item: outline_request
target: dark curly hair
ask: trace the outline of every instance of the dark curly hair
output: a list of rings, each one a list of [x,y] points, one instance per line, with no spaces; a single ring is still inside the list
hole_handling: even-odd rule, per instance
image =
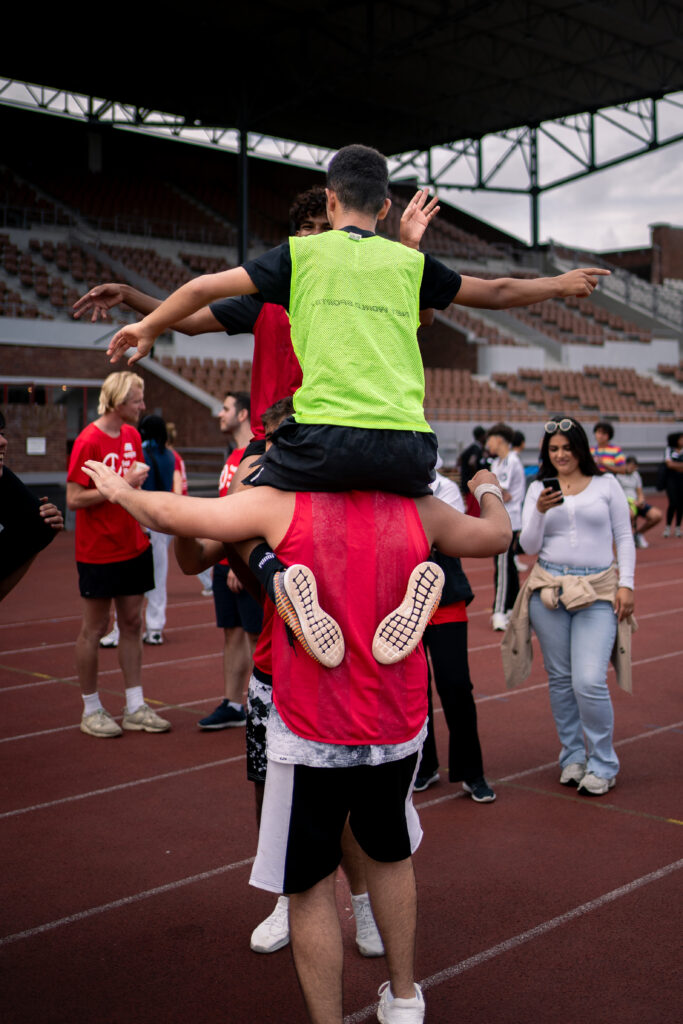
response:
[[[310,218],[319,216],[326,213],[327,199],[324,186],[316,185],[298,194],[293,201],[289,210],[290,234],[295,234],[299,231],[303,223]]]

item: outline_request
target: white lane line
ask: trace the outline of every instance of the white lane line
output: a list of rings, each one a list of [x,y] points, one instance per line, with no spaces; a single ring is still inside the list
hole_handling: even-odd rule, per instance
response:
[[[683,866],[682,859],[577,908],[517,936],[459,964],[433,975],[423,983],[423,987],[430,987],[488,959],[546,932],[583,914],[632,891],[640,886],[656,880]],[[0,938],[0,946],[38,935],[72,923],[198,882],[253,863],[252,857],[208,871],[105,904],[17,933]],[[374,1005],[358,1012],[365,1015],[345,1018],[345,1023],[364,1020],[376,1009]],[[546,766],[540,766],[497,781],[502,782],[537,771]],[[424,809],[452,796],[419,804],[419,809]],[[641,735],[651,736],[676,726],[667,726]],[[122,789],[138,783],[128,783],[111,789]],[[186,770],[167,775],[181,775]],[[627,742],[643,737],[631,737]]]
[[[142,670],[152,670],[157,668],[182,665],[196,661],[223,657],[223,650],[215,652],[149,663],[142,662]],[[0,696],[7,692],[31,688],[43,685],[52,685],[60,683],[72,683],[77,681],[77,675],[65,677],[53,677],[28,683],[20,684],[13,686],[0,688]],[[98,674],[98,678],[120,674],[120,668],[117,663],[116,668],[100,670]]]
[[[82,622],[82,614],[80,614],[66,616],[45,618],[38,620],[31,619],[25,620],[18,620],[11,622],[0,623],[0,629],[19,628],[26,626],[31,627],[39,625],[46,625],[67,622]],[[168,603],[167,608],[167,612],[177,608],[182,608],[193,607],[203,604],[210,610],[213,604],[206,598],[200,598],[181,602]]]
[[[477,954],[427,977],[419,982],[423,990],[435,987],[518,947],[543,936],[560,927],[601,908],[650,884],[658,881],[683,868],[683,858],[636,879],[508,939]],[[376,1015],[377,1002],[344,1017],[344,1024],[358,1024]]]
[[[89,798],[104,795],[142,785],[178,777],[244,760],[246,755],[242,754],[212,762],[206,763],[127,782],[45,802],[0,813],[0,820]]]
[[[613,746],[619,747],[653,737],[663,733],[683,728],[683,721],[659,727],[616,741]],[[553,761],[533,767],[498,778],[491,780],[493,784],[497,785],[515,781],[539,772],[559,768],[558,760]],[[419,810],[437,805],[450,800],[464,796],[462,789],[455,792],[421,802],[415,802],[415,806]]]
[[[45,924],[0,938],[0,946],[4,946],[26,938],[31,938],[44,933],[97,915],[151,898],[203,881],[219,876],[228,872],[248,866],[253,863],[254,857],[235,862],[157,887],[67,916]]]
[[[0,650],[0,656],[6,656],[27,653],[33,653],[43,651],[49,651],[67,647],[75,647],[76,637],[68,642],[54,643],[46,643],[30,647],[25,647],[8,650]],[[164,634],[169,635],[191,630],[195,630],[212,627],[214,629],[218,628],[213,621],[197,623],[165,628]]]

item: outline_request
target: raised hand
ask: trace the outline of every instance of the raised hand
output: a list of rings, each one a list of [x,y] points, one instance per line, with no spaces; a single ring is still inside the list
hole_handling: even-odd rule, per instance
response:
[[[92,480],[101,495],[114,503],[117,495],[130,488],[130,484],[117,473],[103,463],[95,460],[87,460],[82,467],[84,473]]]
[[[77,319],[91,311],[91,322],[94,323],[99,319],[105,320],[109,310],[115,306],[125,301],[122,286],[115,283],[106,283],[90,290],[73,304],[74,318]]]
[[[400,242],[408,247],[418,249],[423,235],[430,222],[439,211],[438,199],[435,195],[428,203],[429,191],[420,189],[415,194],[406,207],[400,221]]]
[[[107,353],[110,357],[110,362],[114,363],[125,354],[128,349],[132,348],[138,350],[128,359],[128,366],[132,365],[148,354],[151,350],[156,339],[156,335],[145,329],[144,320],[139,323],[126,326],[117,332],[109,342]]]

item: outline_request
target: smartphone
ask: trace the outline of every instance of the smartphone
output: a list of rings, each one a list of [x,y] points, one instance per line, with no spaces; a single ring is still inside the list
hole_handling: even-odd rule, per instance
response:
[[[558,478],[547,478],[542,481],[544,488],[549,488],[554,491],[561,493],[561,488],[560,483]],[[564,499],[562,496],[560,502],[557,503],[558,505],[562,503]]]

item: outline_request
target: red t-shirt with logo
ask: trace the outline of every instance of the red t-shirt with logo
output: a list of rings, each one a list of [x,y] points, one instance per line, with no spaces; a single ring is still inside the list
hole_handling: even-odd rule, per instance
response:
[[[223,497],[227,495],[230,483],[243,457],[246,447],[235,449],[229,455],[221,472],[219,479],[219,497]],[[229,565],[228,559],[223,558],[220,562],[221,565]]]
[[[138,556],[149,546],[149,540],[135,519],[119,505],[106,502],[76,511],[75,549],[77,562],[105,564],[129,560]],[[89,489],[95,488],[93,482],[82,470],[84,462],[91,459],[102,462],[123,477],[135,461],[144,462],[140,435],[134,427],[124,424],[118,437],[110,437],[93,423],[87,426],[76,439],[71,454],[67,479]]]

